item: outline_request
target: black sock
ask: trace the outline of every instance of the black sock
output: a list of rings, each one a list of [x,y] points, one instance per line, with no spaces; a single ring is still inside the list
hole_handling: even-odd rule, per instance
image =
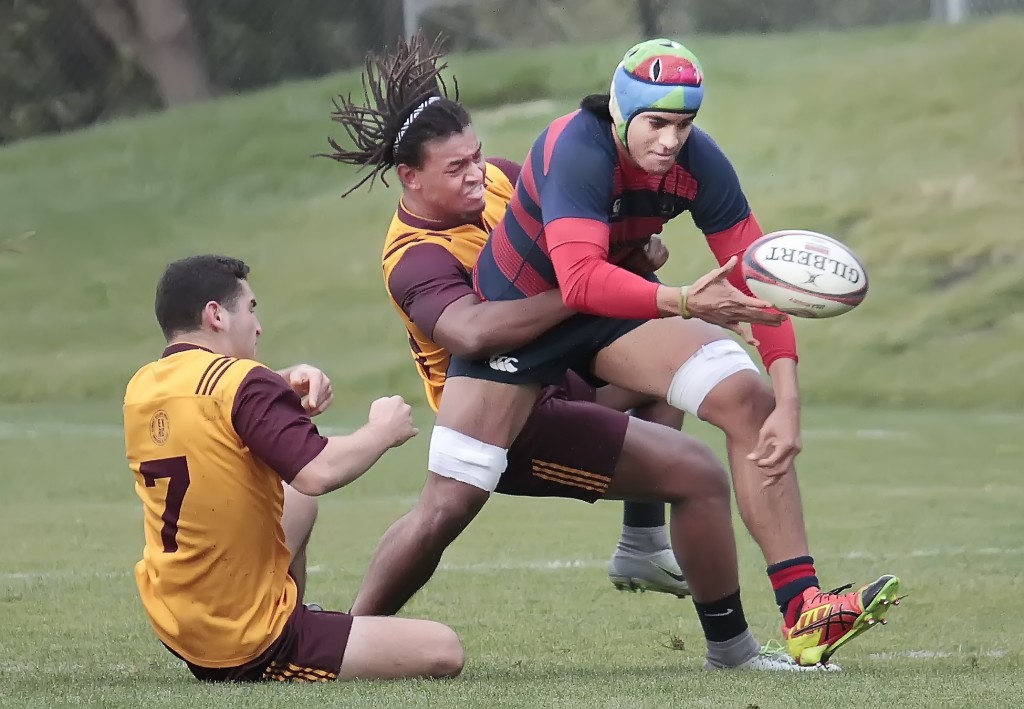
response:
[[[694,602],[698,617],[701,623],[706,639],[712,642],[724,642],[736,637],[748,629],[748,625],[743,612],[739,589],[734,593],[719,600],[708,603]]]
[[[626,501],[623,508],[623,526],[643,528],[666,526],[665,503],[646,503]]]

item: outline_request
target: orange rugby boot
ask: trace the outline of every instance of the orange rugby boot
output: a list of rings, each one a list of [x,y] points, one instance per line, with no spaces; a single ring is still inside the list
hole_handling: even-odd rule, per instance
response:
[[[852,583],[825,593],[817,588],[807,588],[802,595],[802,600],[794,625],[782,628],[789,652],[795,661],[804,666],[826,663],[835,652],[849,641],[876,625],[885,625],[885,616],[892,607],[900,603],[900,580],[892,575],[883,575],[877,580],[854,591],[843,593]]]

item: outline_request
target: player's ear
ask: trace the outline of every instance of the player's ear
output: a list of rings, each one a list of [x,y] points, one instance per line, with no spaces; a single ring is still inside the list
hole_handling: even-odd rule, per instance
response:
[[[396,166],[396,172],[404,188],[413,190],[417,190],[421,188],[421,183],[419,177],[419,172],[411,166],[406,164],[400,164]]]
[[[223,330],[225,326],[224,308],[220,304],[215,301],[208,301],[204,307],[202,319],[203,324],[216,332]]]

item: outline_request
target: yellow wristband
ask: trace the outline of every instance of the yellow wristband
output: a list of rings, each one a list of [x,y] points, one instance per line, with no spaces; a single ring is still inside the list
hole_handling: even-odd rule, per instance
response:
[[[680,287],[679,304],[680,314],[684,319],[688,319],[692,317],[687,306],[689,285]]]

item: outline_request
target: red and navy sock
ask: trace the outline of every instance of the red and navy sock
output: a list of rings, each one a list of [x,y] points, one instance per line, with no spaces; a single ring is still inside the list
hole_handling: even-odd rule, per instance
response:
[[[799,610],[799,604],[792,602],[800,598],[804,590],[808,588],[819,588],[820,584],[816,574],[813,558],[809,556],[801,556],[771,565],[766,569],[773,587],[777,603],[788,627],[794,624]]]

